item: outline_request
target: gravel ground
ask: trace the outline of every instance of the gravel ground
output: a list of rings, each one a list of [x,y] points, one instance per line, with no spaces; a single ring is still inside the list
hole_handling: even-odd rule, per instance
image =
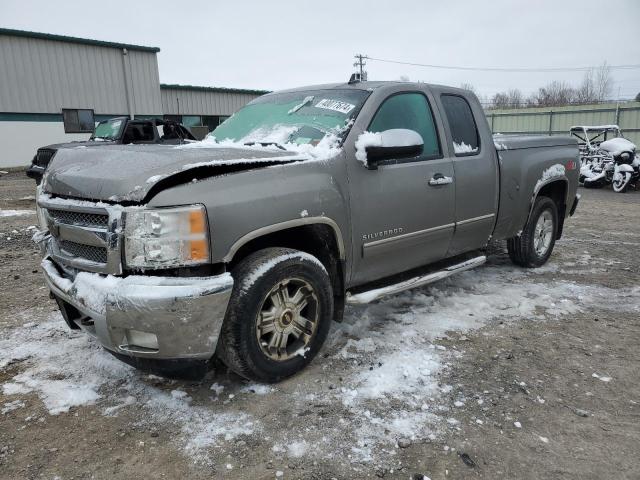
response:
[[[37,250],[30,240],[34,224],[34,183],[17,172],[0,177],[0,356],[0,478],[120,479],[131,478],[287,478],[320,479],[399,478],[640,479],[640,357],[636,354],[640,343],[640,213],[640,193],[615,194],[609,190],[581,190],[583,198],[547,266],[527,272],[511,266],[498,245],[488,265],[425,289],[400,295],[368,307],[348,309],[344,324],[334,325],[327,345],[306,371],[276,386],[252,385],[223,370],[211,372],[201,383],[177,381],[139,373],[112,358],[87,337],[66,329],[42,282]]]

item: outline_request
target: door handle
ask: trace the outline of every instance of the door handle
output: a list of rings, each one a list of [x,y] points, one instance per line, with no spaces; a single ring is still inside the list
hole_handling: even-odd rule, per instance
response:
[[[428,182],[430,186],[434,186],[445,185],[453,183],[453,178],[451,177],[445,176],[441,173],[437,173],[433,175],[433,176]]]

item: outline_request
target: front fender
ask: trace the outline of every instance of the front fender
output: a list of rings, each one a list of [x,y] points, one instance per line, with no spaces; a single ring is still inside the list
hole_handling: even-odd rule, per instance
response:
[[[160,192],[153,198],[149,205],[155,207],[196,203],[204,204],[207,210],[211,240],[211,263],[227,263],[244,243],[260,236],[300,225],[323,224],[329,225],[335,233],[341,256],[345,255],[345,245],[350,245],[348,222],[348,199],[342,179],[347,177],[339,172],[343,165],[342,156],[325,161],[308,161],[265,167],[206,179],[176,186]]]

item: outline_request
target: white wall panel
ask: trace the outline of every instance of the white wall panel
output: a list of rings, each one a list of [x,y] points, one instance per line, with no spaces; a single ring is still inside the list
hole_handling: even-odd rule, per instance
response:
[[[0,144],[2,148],[0,152],[0,168],[25,166],[29,165],[38,148],[50,144],[89,139],[90,134],[64,134],[63,122],[20,122],[0,121]]]

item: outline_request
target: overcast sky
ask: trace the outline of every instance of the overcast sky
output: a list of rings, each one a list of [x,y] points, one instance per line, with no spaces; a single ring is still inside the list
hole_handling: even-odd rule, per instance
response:
[[[11,28],[158,47],[160,79],[164,83],[267,89],[272,90],[303,85],[347,80],[353,69],[353,54],[360,53],[379,58],[431,64],[480,67],[566,67],[608,64],[640,64],[640,43],[639,39],[640,0],[539,0],[519,1],[497,0],[476,1],[472,0],[425,1],[415,0],[367,1],[354,0],[184,1],[111,0],[107,1],[0,0],[0,27]],[[405,76],[410,79],[458,86],[463,82],[473,84],[483,96],[514,87],[528,94],[555,78],[578,85],[584,73],[508,73],[453,71],[382,63],[370,61],[366,68],[371,80],[393,80]],[[613,70],[612,97],[633,98],[640,90],[640,70]]]

